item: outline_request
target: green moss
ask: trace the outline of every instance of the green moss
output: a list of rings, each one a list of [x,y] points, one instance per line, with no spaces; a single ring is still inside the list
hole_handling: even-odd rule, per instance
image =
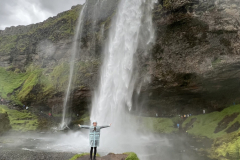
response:
[[[14,92],[14,90],[18,89],[23,83],[26,79],[27,79],[28,75],[27,73],[15,73],[10,71],[6,71],[4,68],[0,67],[0,84],[1,96],[5,99],[9,99],[8,96],[10,94]]]
[[[239,133],[234,133],[226,135],[220,138],[217,138],[214,142],[210,151],[209,150],[210,158],[217,159],[231,160],[234,159],[240,159],[240,139],[240,133],[238,132]]]
[[[42,70],[36,67],[35,69],[33,66],[31,66],[29,67],[32,68],[27,70],[28,76],[23,85],[22,88],[18,94],[18,99],[23,101],[28,94],[30,93],[34,86],[38,83],[39,77],[42,73]]]
[[[134,153],[132,152],[128,152],[123,154],[127,154],[129,156],[124,160],[139,160],[138,156]]]
[[[204,114],[195,116],[192,116],[185,121],[184,120],[183,127],[186,127],[186,124],[190,122],[192,120],[190,119],[196,118],[196,120],[193,124],[193,127],[187,129],[187,132],[190,134],[198,136],[207,137],[213,139],[226,135],[226,130],[237,121],[240,122],[240,115],[228,124],[227,128],[217,133],[214,133],[215,130],[218,125],[218,124],[224,117],[228,115],[232,115],[234,113],[240,113],[240,105],[236,105],[229,107],[220,112],[213,112],[208,114]]]
[[[14,49],[17,42],[17,36],[15,35],[11,35],[9,36],[0,36],[0,53],[3,53],[8,54]]]
[[[37,129],[38,125],[38,121],[37,116],[34,115],[27,111],[28,110],[20,111],[10,109],[6,106],[0,105],[0,113],[6,113],[7,111],[10,120],[10,124],[13,130],[25,132],[26,131],[33,131]]]
[[[86,155],[89,155],[89,153],[84,153],[80,154],[78,154],[74,155],[71,159],[68,160],[76,160],[76,159]]]
[[[43,101],[43,98],[48,97],[55,94],[55,93],[64,92],[68,84],[69,78],[69,63],[64,62],[56,66],[52,69],[43,69],[37,66],[30,65],[26,68],[26,72],[22,73],[19,69],[15,69],[15,71],[8,71],[4,68],[0,67],[0,91],[1,89],[0,96],[7,100],[11,100],[17,104],[21,104],[26,101],[31,100],[35,100],[36,103],[38,99],[39,100]],[[77,88],[81,89],[86,87],[89,83],[89,79],[92,79],[100,64],[99,60],[95,60],[93,61],[79,62],[75,63],[74,75],[71,90]],[[12,68],[7,70],[14,70],[13,66]]]
[[[172,4],[171,0],[164,0],[163,8],[166,9],[171,9],[172,8]]]
[[[150,130],[154,132],[161,133],[172,133],[178,131],[178,129],[174,127],[174,123],[173,123],[172,119],[168,118],[160,118],[144,117],[139,117],[140,121],[141,121],[143,126],[141,127],[146,127]]]

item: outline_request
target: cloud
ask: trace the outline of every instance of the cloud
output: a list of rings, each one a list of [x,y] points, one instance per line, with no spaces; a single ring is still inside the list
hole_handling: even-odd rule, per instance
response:
[[[21,25],[26,25],[43,21],[49,17],[55,16],[59,13],[70,9],[72,5],[82,4],[86,1],[84,0],[50,0],[52,1],[46,0],[1,0],[0,3],[0,28],[2,31],[6,27]]]

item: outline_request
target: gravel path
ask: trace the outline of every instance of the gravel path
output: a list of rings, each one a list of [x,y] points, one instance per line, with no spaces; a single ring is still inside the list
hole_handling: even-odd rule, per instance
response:
[[[37,152],[21,150],[15,150],[17,151],[10,150],[12,151],[5,150],[1,148],[0,151],[0,160],[68,160],[76,154],[72,153],[68,153],[60,152],[62,153],[56,152]]]

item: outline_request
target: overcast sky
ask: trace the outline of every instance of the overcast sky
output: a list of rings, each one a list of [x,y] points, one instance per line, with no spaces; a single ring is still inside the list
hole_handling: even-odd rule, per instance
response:
[[[57,15],[59,13],[70,9],[72,5],[82,4],[86,1],[84,0],[0,0],[0,30],[2,30],[6,27],[21,25],[26,25],[34,23],[40,22],[50,17]]]

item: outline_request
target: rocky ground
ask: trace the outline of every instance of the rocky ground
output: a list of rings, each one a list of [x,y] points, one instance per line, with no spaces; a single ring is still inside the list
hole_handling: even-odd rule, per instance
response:
[[[102,157],[97,157],[96,160],[124,160],[128,157],[127,156],[126,154],[115,154],[111,153],[107,155]],[[87,155],[82,157],[81,157],[76,160],[89,160],[89,156]]]
[[[67,160],[74,156],[74,153],[54,152],[35,152],[24,150],[6,150],[2,148],[0,150],[0,160]]]

